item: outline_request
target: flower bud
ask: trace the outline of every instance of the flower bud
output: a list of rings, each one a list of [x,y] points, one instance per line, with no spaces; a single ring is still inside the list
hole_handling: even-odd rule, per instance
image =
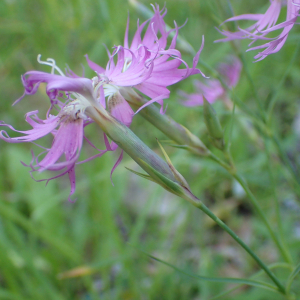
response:
[[[93,119],[109,137],[133,159],[141,168],[147,172],[147,174],[142,174],[131,170],[129,170],[142,177],[152,181],[160,185],[166,190],[187,200],[192,203],[198,203],[200,200],[193,195],[186,181],[180,173],[174,167],[162,147],[161,147],[167,161],[165,161],[140,140],[130,129],[105,111],[99,110],[97,106],[89,106],[86,110],[87,115]]]

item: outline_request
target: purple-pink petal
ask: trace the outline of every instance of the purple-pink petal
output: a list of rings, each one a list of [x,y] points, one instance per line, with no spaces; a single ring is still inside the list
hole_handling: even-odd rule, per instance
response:
[[[87,54],[86,53],[85,57],[87,61],[89,67],[93,70],[100,74],[105,72],[105,69],[100,66],[94,62],[90,60]]]
[[[287,12],[286,21],[276,25],[281,9],[281,1],[271,0],[271,4],[265,14],[259,14],[255,15],[247,14],[233,17],[225,21],[252,20],[257,21],[256,23],[244,30],[239,28],[239,31],[233,33],[226,31],[217,30],[227,38],[215,41],[218,42],[223,42],[238,39],[251,39],[252,41],[249,46],[250,46],[255,42],[259,40],[271,40],[268,42],[259,46],[249,48],[247,51],[261,49],[265,49],[254,57],[258,62],[269,55],[278,52],[284,44],[290,31],[296,22],[300,8],[299,6],[300,0],[294,0],[296,1],[288,0],[287,3]],[[284,30],[276,38],[266,38],[267,33],[282,29]]]
[[[93,89],[91,80],[86,78],[73,78],[37,71],[29,71],[24,74],[23,79],[23,83],[25,90],[25,94],[34,94],[37,90],[39,84],[43,82],[47,83],[47,87],[46,89],[48,96],[52,99],[56,99],[56,97],[60,95],[59,91],[75,92],[81,94],[89,99],[93,98]]]
[[[28,142],[32,142],[52,132],[58,125],[60,121],[59,117],[51,116],[46,120],[39,123],[36,122],[30,118],[31,116],[35,117],[38,112],[39,111],[32,111],[34,112],[27,113],[26,116],[26,121],[34,128],[29,130],[25,131],[16,130],[12,125],[1,123],[0,126],[6,126],[12,130],[16,132],[23,133],[24,135],[25,136],[15,137],[10,138],[4,130],[0,131],[0,139],[7,141],[5,142],[15,143]],[[6,136],[3,135],[5,134]]]
[[[53,170],[58,170],[69,166],[74,164],[78,158],[82,146],[83,136],[83,122],[82,118],[77,120],[67,120],[62,122],[55,136],[52,147],[47,154],[38,164],[40,168],[39,171],[42,171],[46,169]],[[58,161],[64,153],[66,160],[63,162],[58,162]]]

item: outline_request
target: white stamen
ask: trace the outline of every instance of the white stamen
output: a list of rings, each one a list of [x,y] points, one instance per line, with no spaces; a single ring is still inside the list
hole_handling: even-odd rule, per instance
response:
[[[37,58],[37,61],[41,64],[47,65],[51,67],[52,67],[51,72],[51,74],[54,74],[55,70],[60,74],[60,75],[65,77],[65,75],[61,70],[56,64],[55,60],[51,58],[47,58],[47,61],[43,61],[39,58],[41,58],[41,54],[39,54]]]
[[[105,97],[109,96],[108,97],[113,95],[119,91],[119,87],[117,85],[107,84],[103,84],[104,93]]]
[[[65,106],[61,112],[61,117],[67,116],[72,118],[74,120],[81,119],[85,120],[88,118],[85,114],[85,109],[89,106],[90,106],[89,102],[84,98],[81,97],[69,103],[69,104]]]
[[[124,66],[123,67],[122,71],[123,73],[130,67],[132,60],[131,58],[125,58]]]

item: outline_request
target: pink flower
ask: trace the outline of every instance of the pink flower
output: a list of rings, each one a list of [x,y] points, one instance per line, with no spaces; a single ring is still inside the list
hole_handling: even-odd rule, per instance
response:
[[[124,46],[115,47],[113,53],[109,55],[109,61],[105,69],[93,62],[86,56],[88,64],[97,74],[98,84],[104,86],[105,96],[110,96],[118,91],[123,98],[130,102],[135,92],[132,87],[152,99],[137,111],[154,102],[159,103],[162,107],[161,112],[163,112],[163,100],[169,97],[170,92],[167,87],[180,81],[191,75],[200,73],[202,74],[200,70],[196,68],[203,45],[194,58],[192,67],[191,68],[182,60],[180,51],[175,48],[179,29],[175,22],[175,28],[170,31],[166,31],[166,26],[163,19],[166,13],[166,9],[159,10],[159,6],[154,7],[154,16],[141,25],[138,22],[138,27],[130,46],[128,42],[128,23],[126,29]],[[173,30],[175,34],[167,50],[167,38]],[[142,32],[147,23],[148,25],[146,32],[142,38]],[[178,69],[182,64],[187,67],[183,69]],[[125,100],[122,103],[125,109]],[[131,121],[128,114],[128,122]],[[114,60],[116,57],[116,64]]]
[[[265,14],[248,14],[232,17],[224,22],[244,20],[250,20],[257,21],[256,23],[246,29],[239,28],[238,32],[218,31],[227,37],[215,42],[223,42],[238,39],[250,39],[253,41],[248,45],[250,46],[258,40],[268,40],[270,41],[262,45],[250,48],[246,51],[261,49],[265,49],[255,56],[256,61],[260,61],[269,55],[277,52],[281,49],[285,42],[290,31],[296,22],[298,15],[299,17],[300,4],[300,0],[287,0],[287,12],[286,21],[276,25],[281,10],[282,0],[270,0],[271,2],[270,6]],[[273,38],[266,37],[267,34],[273,31],[279,30],[283,29],[281,33],[277,37]]]
[[[197,92],[192,94],[188,94],[182,91],[179,91],[179,95],[184,99],[181,103],[185,106],[191,107],[196,106],[203,105],[203,98],[205,98],[208,102],[212,103],[219,99],[227,100],[227,95],[226,91],[219,80],[215,79],[205,79],[205,83],[198,80],[194,80],[194,85]],[[223,63],[219,65],[218,70],[222,76],[224,81],[230,89],[231,88],[235,87],[240,77],[241,68],[242,66],[240,61],[236,58],[230,58],[230,63]]]
[[[104,138],[106,150],[99,150],[93,144],[84,134],[84,128],[93,122],[92,120],[85,115],[85,109],[92,105],[100,105],[99,101],[103,102],[103,91],[98,94],[94,88],[92,80],[85,78],[73,78],[36,71],[31,71],[22,76],[22,80],[25,90],[23,96],[15,102],[19,101],[26,95],[32,95],[36,92],[40,83],[44,82],[47,84],[46,91],[51,101],[51,106],[44,121],[38,117],[38,111],[33,111],[26,114],[26,122],[33,128],[26,131],[15,130],[12,126],[2,122],[0,126],[6,126],[11,130],[24,134],[19,137],[10,137],[4,130],[0,131],[0,139],[10,143],[33,142],[49,134],[53,134],[54,138],[51,148],[44,148],[45,150],[33,159],[30,165],[32,172],[37,171],[41,172],[45,170],[53,171],[57,171],[59,174],[44,180],[48,181],[62,176],[68,174],[71,186],[69,197],[70,202],[76,186],[75,169],[76,164],[82,163],[101,156],[108,151],[115,151],[118,145],[112,143],[110,145],[106,136]],[[79,162],[79,156],[84,138],[89,145],[96,149],[98,153],[84,161]],[[121,161],[122,153],[116,164],[113,168],[112,172]],[[122,113],[120,112],[115,116],[122,121]],[[50,115],[53,110],[58,110],[57,115]],[[51,66],[62,73],[55,65]],[[66,99],[65,104],[61,101]],[[39,158],[44,155],[42,159]]]

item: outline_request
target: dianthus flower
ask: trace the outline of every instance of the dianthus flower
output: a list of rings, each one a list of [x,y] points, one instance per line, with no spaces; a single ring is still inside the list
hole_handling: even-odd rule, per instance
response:
[[[248,45],[250,46],[258,40],[267,40],[270,41],[262,45],[250,48],[246,51],[261,49],[265,49],[255,56],[256,61],[260,61],[269,55],[277,52],[281,49],[285,42],[291,29],[292,29],[299,15],[300,5],[300,0],[287,0],[287,10],[286,21],[283,22],[276,25],[281,10],[282,0],[270,0],[271,4],[265,14],[246,14],[230,18],[224,22],[246,20],[256,21],[256,23],[245,29],[239,28],[238,32],[220,31],[226,38],[215,41],[218,42],[223,42],[238,39],[250,39],[253,41]],[[265,37],[269,33],[280,29],[284,29],[277,37],[271,38]]]
[[[125,34],[124,45],[115,47],[113,53],[109,55],[109,61],[105,69],[93,62],[86,56],[89,67],[95,71],[98,76],[94,78],[98,85],[102,85],[109,102],[112,95],[118,92],[129,102],[134,102],[134,98],[138,96],[134,89],[151,98],[148,102],[137,110],[137,112],[144,107],[154,102],[161,104],[161,112],[163,112],[163,100],[169,97],[170,92],[166,87],[184,79],[191,75],[200,73],[203,75],[200,70],[196,68],[203,45],[203,43],[193,60],[193,64],[191,68],[182,60],[180,51],[175,48],[179,29],[175,22],[175,28],[167,32],[165,23],[163,19],[167,11],[164,7],[160,12],[158,4],[155,8],[153,5],[154,12],[154,16],[140,25],[137,23],[137,30],[129,47],[128,40],[128,21]],[[175,33],[168,48],[167,47],[167,40],[171,32]],[[148,23],[148,26],[142,38],[142,31]],[[132,114],[128,114],[128,123],[132,118]],[[184,64],[186,68],[179,69],[180,64]],[[125,100],[120,105],[128,105]],[[113,61],[117,55],[117,62]]]
[[[205,98],[208,102],[213,103],[218,99],[222,99],[227,102],[227,93],[225,89],[222,85],[220,81],[216,79],[204,79],[205,83],[198,80],[194,80],[194,85],[197,92],[192,94],[188,94],[182,91],[179,91],[179,95],[184,99],[181,103],[185,106],[191,107],[196,106],[203,105],[203,98]],[[218,68],[218,71],[222,77],[224,81],[229,88],[235,87],[239,80],[242,65],[240,61],[236,58],[230,58],[230,61],[227,63],[221,63]]]
[[[105,104],[103,89],[96,89],[92,80],[86,78],[76,77],[74,73],[68,75],[72,77],[65,76],[61,70],[56,66],[54,60],[48,59],[48,62],[39,62],[51,65],[53,69],[58,71],[61,75],[52,74],[36,71],[29,71],[22,76],[22,80],[25,90],[23,96],[14,103],[19,102],[26,95],[31,95],[35,94],[40,84],[47,83],[46,92],[50,99],[51,105],[45,120],[38,118],[38,111],[32,111],[26,114],[26,122],[33,128],[26,131],[20,131],[9,125],[2,122],[0,126],[6,126],[12,130],[23,134],[23,136],[17,137],[10,137],[3,129],[0,133],[0,138],[10,143],[33,142],[49,134],[54,136],[53,142],[50,149],[47,148],[36,157],[33,154],[33,159],[30,165],[31,172],[36,171],[40,172],[46,170],[60,172],[56,176],[46,179],[48,181],[62,176],[68,174],[71,186],[69,197],[70,202],[76,186],[75,169],[76,164],[82,163],[101,156],[108,151],[116,151],[117,145],[112,142],[110,145],[106,136],[104,138],[106,150],[99,150],[93,144],[84,134],[84,128],[93,122],[85,113],[85,109],[92,105],[101,106],[100,102]],[[83,161],[79,162],[79,156],[84,138],[90,145],[99,152],[95,155]],[[115,117],[122,120],[122,115],[119,111]],[[122,154],[118,160],[112,171],[113,171],[122,158]],[[55,110],[59,110],[55,116],[49,113]],[[39,157],[43,155],[46,155],[41,159]]]

